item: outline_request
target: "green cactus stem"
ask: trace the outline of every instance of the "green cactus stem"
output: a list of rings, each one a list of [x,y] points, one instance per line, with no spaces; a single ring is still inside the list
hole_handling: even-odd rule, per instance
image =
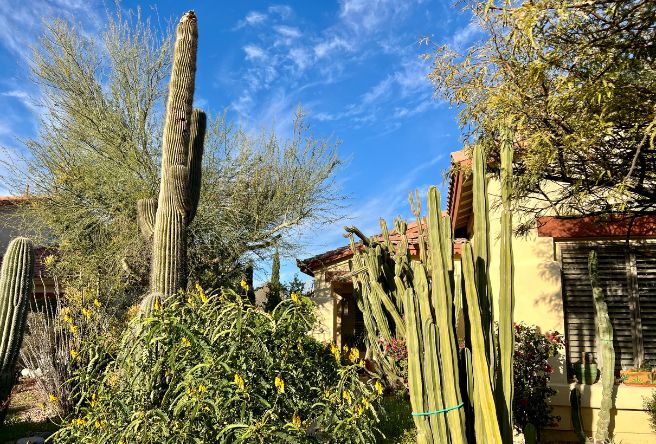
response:
[[[16,238],[10,242],[3,260],[0,272],[0,330],[2,334],[0,345],[0,426],[4,421],[9,404],[11,391],[15,380],[15,369],[18,356],[23,337],[29,298],[32,293],[34,266],[34,250],[31,240],[24,238]]]
[[[498,338],[499,346],[499,367],[497,371],[497,412],[499,417],[504,442],[511,442],[513,437],[512,422],[513,376],[514,336],[513,320],[514,302],[514,292],[513,283],[514,273],[512,249],[512,217],[511,204],[512,182],[512,133],[508,127],[503,127],[501,133],[501,185],[502,203],[500,249],[500,274],[503,278],[500,283],[499,300]]]
[[[578,388],[573,388],[570,392],[571,420],[573,429],[577,437],[579,444],[587,444],[588,441],[585,433],[583,428],[583,424],[581,412],[581,396]]]
[[[599,442],[607,442],[609,438],[610,412],[613,402],[613,392],[615,380],[615,356],[613,344],[613,330],[608,311],[607,305],[603,296],[603,290],[599,280],[597,267],[598,263],[596,251],[592,250],[589,254],[588,266],[596,314],[597,333],[601,346],[602,374],[602,397],[595,435],[595,440]]]
[[[201,168],[206,122],[205,114],[199,110],[192,110],[195,81],[197,45],[198,41],[197,22],[195,12],[191,11],[182,16],[177,28],[173,59],[172,75],[170,80],[162,147],[161,179],[157,209],[154,219],[153,232],[153,250],[151,267],[150,288],[151,293],[169,296],[186,287],[187,272],[186,229],[196,213],[200,194]],[[148,223],[152,221],[152,203],[142,202],[138,204],[140,225],[145,233],[149,232]]]

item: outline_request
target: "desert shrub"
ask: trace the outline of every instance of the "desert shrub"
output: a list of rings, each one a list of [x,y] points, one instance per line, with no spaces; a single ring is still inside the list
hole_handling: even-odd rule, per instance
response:
[[[550,357],[557,355],[564,344],[562,336],[557,332],[550,332],[545,335],[536,327],[523,324],[515,324],[514,380],[513,417],[514,427],[521,432],[527,424],[531,423],[539,430],[544,427],[552,425],[561,419],[557,416],[551,414],[553,409],[548,403],[548,399],[557,392],[548,385],[553,370],[547,361]]]
[[[372,378],[365,382],[363,363],[356,351],[351,350],[345,358],[337,347],[319,343],[307,335],[314,323],[314,307],[309,299],[296,296],[284,301],[270,314],[256,309],[245,298],[228,289],[209,296],[199,289],[185,297],[181,295],[165,303],[163,308],[156,303],[152,317],[139,317],[132,322],[124,335],[118,354],[107,353],[93,341],[82,348],[77,358],[89,363],[79,369],[75,377],[76,396],[82,399],[53,439],[59,443],[99,443],[294,442],[375,443],[375,426],[381,386]]]
[[[644,410],[648,413],[649,417],[650,424],[653,430],[656,432],[656,389],[651,392],[649,396],[644,399]]]
[[[107,312],[104,302],[100,300],[96,292],[87,288],[77,289],[69,287],[64,293],[60,292],[57,276],[53,274],[55,285],[55,296],[32,301],[32,309],[28,316],[26,333],[20,353],[23,364],[33,370],[37,388],[42,398],[48,400],[48,410],[62,416],[70,413],[76,401],[71,384],[71,379],[77,368],[87,363],[74,357],[82,344],[82,340],[98,342],[104,341],[109,345],[113,343],[120,325],[119,321]]]

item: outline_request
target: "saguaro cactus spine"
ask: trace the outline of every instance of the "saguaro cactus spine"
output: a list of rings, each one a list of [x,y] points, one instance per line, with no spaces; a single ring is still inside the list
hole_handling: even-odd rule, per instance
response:
[[[2,335],[0,339],[0,426],[4,421],[15,376],[15,368],[23,336],[28,306],[28,299],[32,292],[34,261],[34,252],[32,242],[25,238],[16,238],[9,244],[0,269],[0,331]]]
[[[197,45],[198,40],[197,21],[193,11],[188,11],[181,19],[177,27],[163,138],[160,189],[157,204],[151,198],[137,202],[138,220],[141,231],[147,238],[152,234],[152,257],[150,281],[150,290],[152,294],[160,294],[166,297],[186,287],[187,269],[186,230],[196,214],[200,195],[201,169],[206,123],[206,116],[201,110],[192,110],[195,81]]]

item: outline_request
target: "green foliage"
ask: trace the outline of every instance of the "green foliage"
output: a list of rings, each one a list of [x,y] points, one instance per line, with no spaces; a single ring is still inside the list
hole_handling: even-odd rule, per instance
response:
[[[515,205],[530,213],[520,228],[532,227],[536,216],[555,211],[560,214],[655,213],[656,207],[656,60],[653,56],[656,10],[652,2],[641,0],[542,0],[538,1],[470,0],[464,3],[473,16],[473,27],[479,31],[469,47],[442,46],[426,57],[435,60],[431,77],[438,96],[449,101],[460,109],[460,121],[467,145],[481,145],[494,160],[499,158],[501,134],[498,129],[509,119],[516,124],[517,139],[514,147],[521,153],[516,160],[517,180],[514,187]],[[548,197],[542,206],[522,205],[522,198],[544,192]]]
[[[72,24],[62,21],[50,21],[36,50],[31,71],[43,98],[43,117],[37,138],[27,141],[27,156],[1,158],[10,172],[1,180],[6,187],[22,194],[27,183],[37,197],[25,208],[24,223],[28,226],[34,221],[44,221],[49,235],[35,241],[41,245],[57,244],[61,253],[61,266],[67,270],[65,285],[98,287],[106,303],[126,309],[148,291],[151,245],[139,235],[136,201],[156,198],[158,190],[167,77],[171,71],[172,40],[169,32],[161,33],[138,13],[118,11],[109,17],[100,37],[88,35]],[[298,236],[284,236],[302,224],[328,223],[339,216],[341,194],[334,178],[340,163],[337,153],[338,142],[314,136],[300,109],[290,136],[264,130],[255,131],[232,124],[222,115],[208,118],[197,215],[187,230],[189,280],[214,288],[237,281],[249,256],[268,255],[274,243],[286,254],[298,248]]]
[[[3,258],[0,270],[0,330],[1,334],[0,343],[0,426],[3,423],[9,406],[11,391],[16,378],[16,365],[23,338],[29,298],[32,292],[34,269],[34,250],[32,242],[28,239],[19,237],[11,241]]]
[[[266,303],[264,308],[267,312],[271,312],[281,302],[283,295],[283,288],[280,282],[280,256],[278,250],[276,250],[272,259],[272,267],[271,278],[269,283]]]
[[[652,428],[652,430],[656,431],[656,389],[651,392],[649,396],[644,399],[644,410],[648,413],[649,417],[650,424]]]
[[[537,327],[523,324],[515,324],[514,375],[513,424],[517,431],[523,431],[528,424],[532,424],[538,432],[545,427],[552,426],[561,419],[557,416],[552,415],[553,408],[549,404],[549,398],[557,392],[548,385],[554,369],[548,364],[548,359],[563,351],[564,342],[562,336],[555,331],[543,335]]]
[[[386,437],[377,442],[381,444],[412,444],[416,443],[416,433],[411,415],[412,411],[411,405],[406,393],[399,392],[382,397],[381,406],[383,410],[379,427],[380,431]]]
[[[363,382],[361,361],[351,353],[343,365],[335,359],[329,346],[317,342],[307,335],[314,323],[314,305],[308,298],[284,300],[271,314],[255,309],[245,298],[229,290],[207,295],[200,287],[197,292],[187,293],[186,298],[177,297],[153,310],[152,318],[138,317],[126,332],[118,354],[108,354],[92,342],[81,349],[79,357],[89,364],[79,369],[75,378],[77,394],[82,400],[53,439],[57,442],[115,443],[120,441],[146,443],[235,442],[298,442],[375,443],[374,425],[377,421],[378,392],[372,381]]]

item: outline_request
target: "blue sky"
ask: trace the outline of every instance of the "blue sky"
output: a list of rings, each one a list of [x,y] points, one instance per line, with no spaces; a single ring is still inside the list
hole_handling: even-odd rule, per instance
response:
[[[293,112],[300,103],[305,109],[314,134],[341,140],[340,156],[351,160],[339,173],[344,192],[349,196],[349,220],[331,227],[312,227],[305,231],[305,250],[298,255],[306,257],[346,244],[341,229],[344,224],[355,224],[368,233],[376,231],[378,218],[382,216],[389,221],[396,215],[409,216],[407,193],[416,188],[425,191],[429,184],[443,185],[443,174],[449,163],[449,153],[461,147],[460,133],[456,120],[457,111],[433,97],[433,90],[426,76],[431,66],[419,57],[430,48],[418,44],[421,37],[430,37],[435,44],[447,43],[458,48],[470,45],[479,34],[469,15],[449,0],[326,0],[277,2],[253,1],[133,1],[121,2],[124,10],[140,6],[145,14],[162,20],[177,19],[185,10],[194,9],[199,17],[199,56],[195,104],[215,113],[228,109],[231,118],[254,130],[275,127],[283,136],[290,131]],[[30,82],[28,64],[30,48],[42,30],[42,20],[60,16],[78,22],[90,36],[101,32],[107,7],[112,1],[76,0],[1,0],[0,5],[0,110],[0,146],[10,151],[21,151],[21,139],[34,136],[39,112],[37,90]],[[297,271],[292,257],[283,262],[283,282]],[[266,273],[261,272],[257,280],[266,279]]]

